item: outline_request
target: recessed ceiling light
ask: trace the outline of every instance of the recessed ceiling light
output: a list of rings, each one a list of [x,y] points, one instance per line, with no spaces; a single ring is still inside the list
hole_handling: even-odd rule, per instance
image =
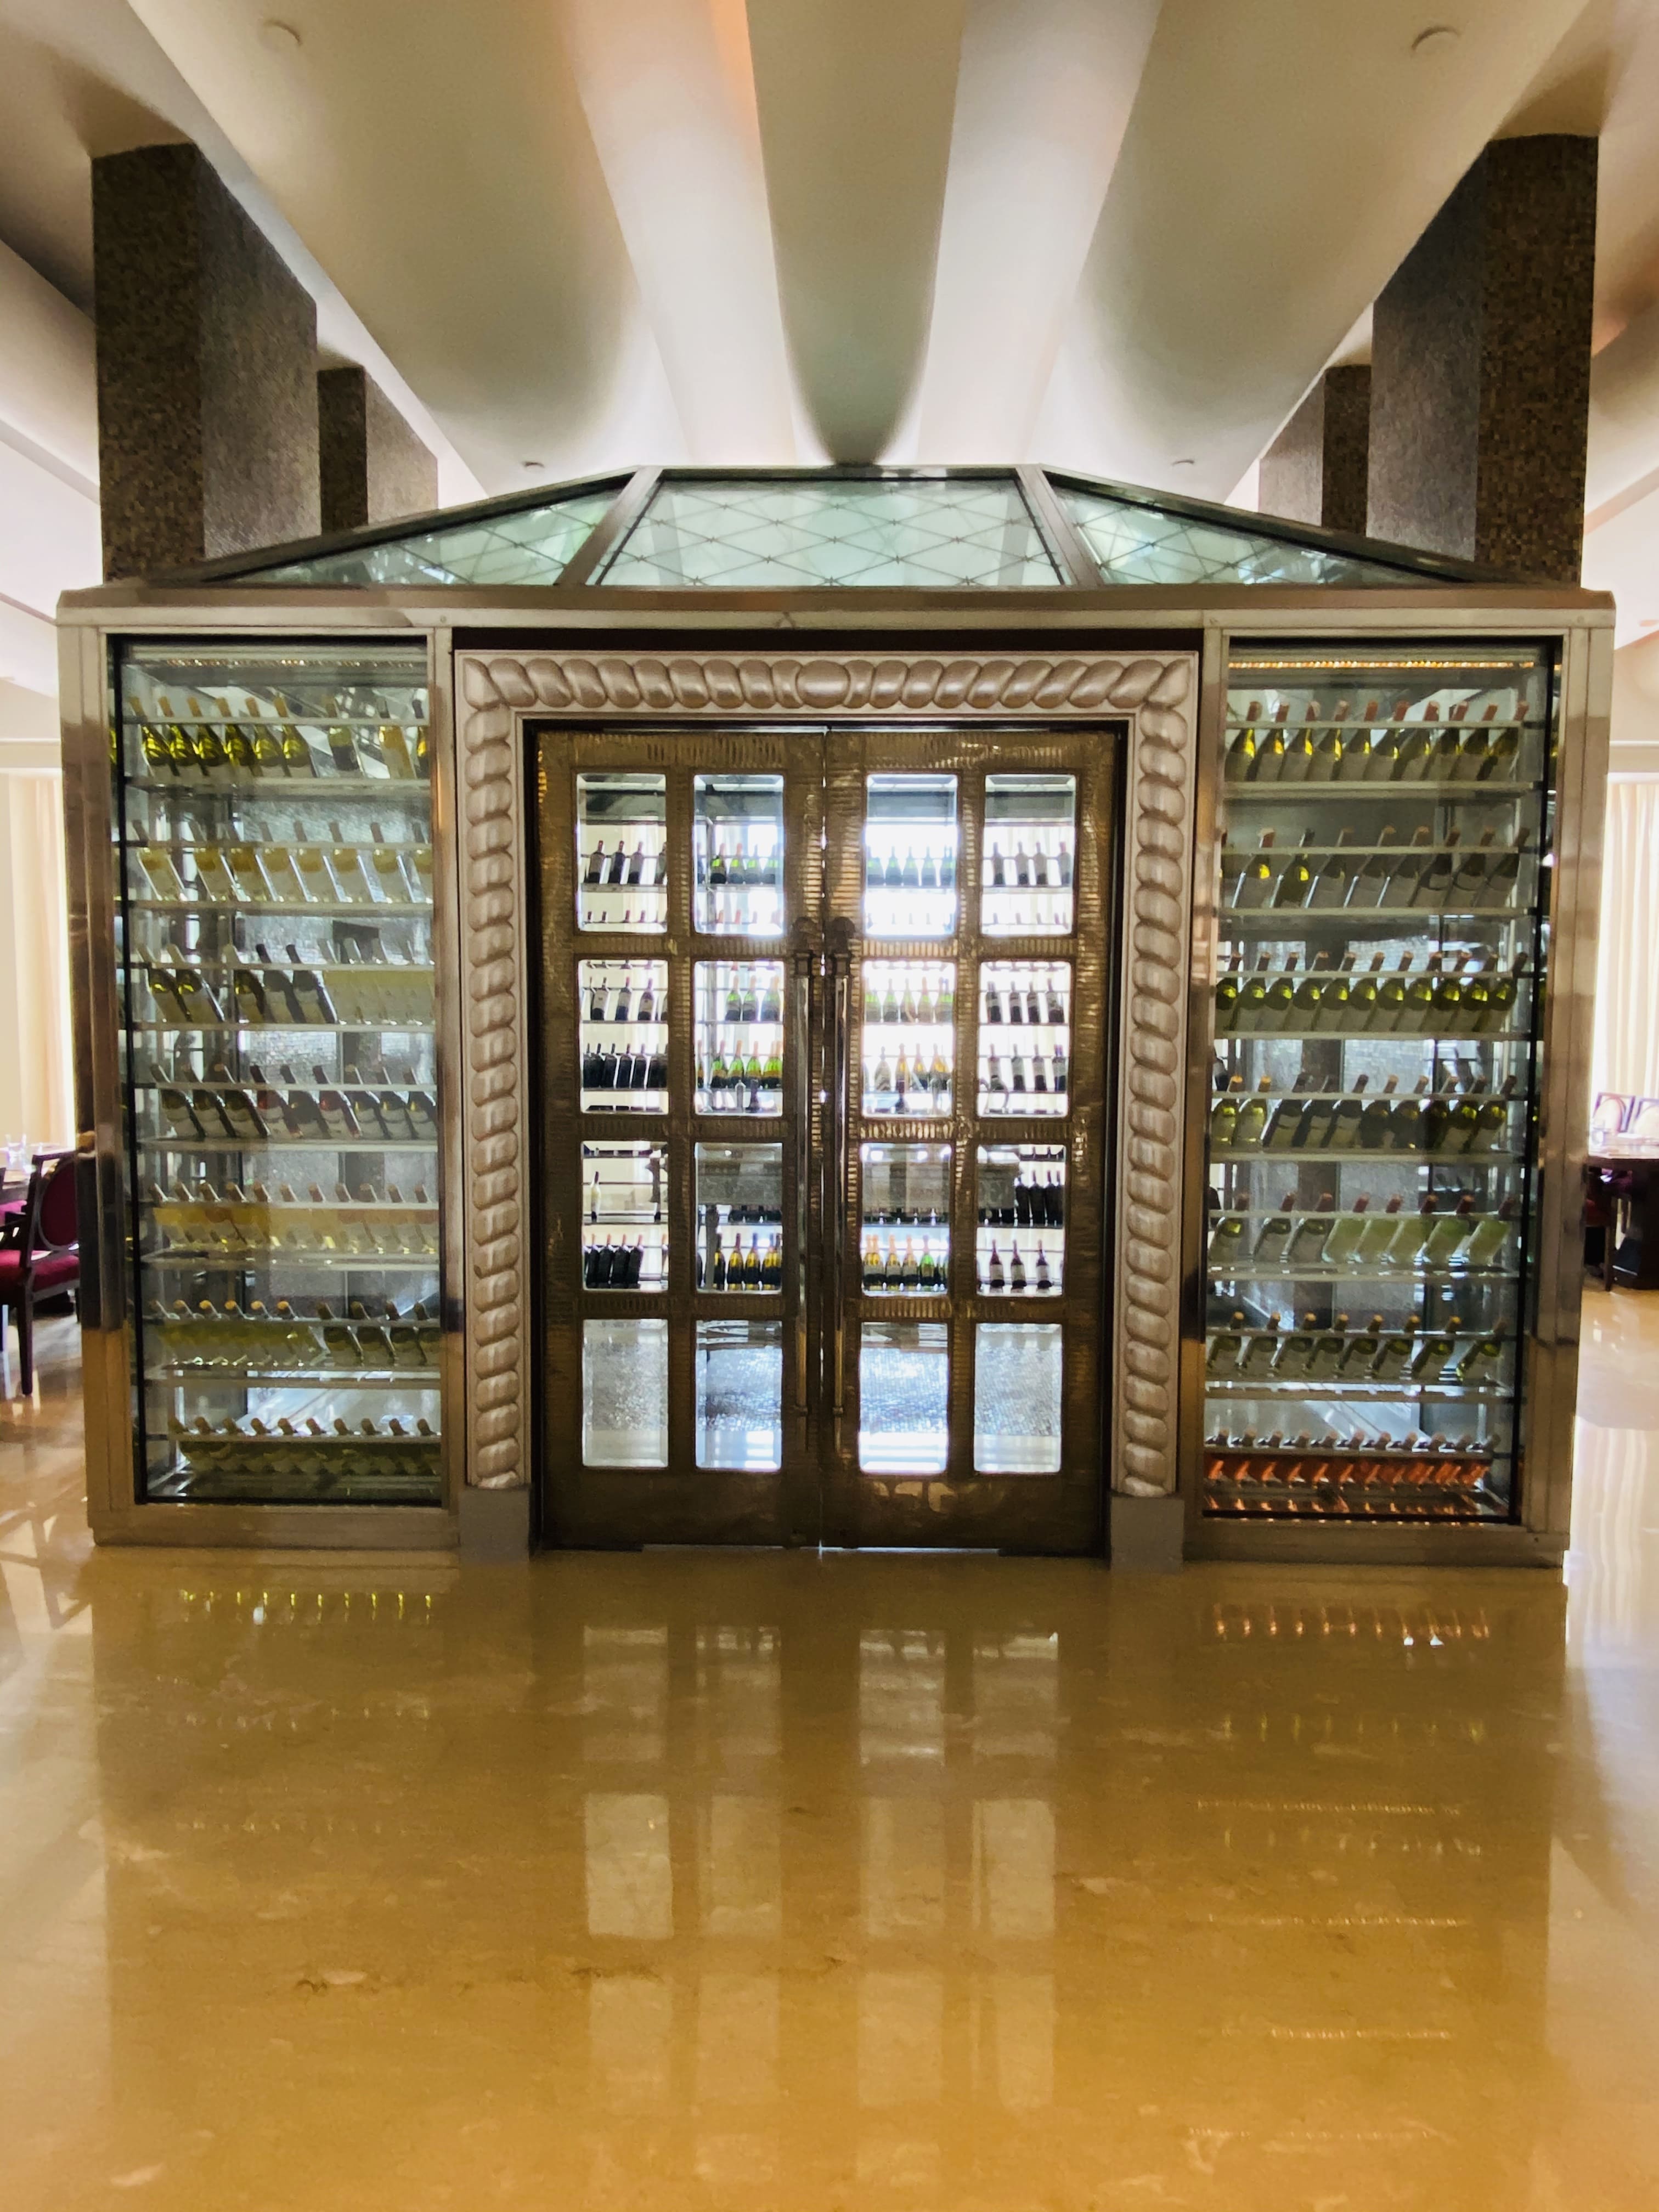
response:
[[[1425,27],[1413,40],[1411,51],[1414,56],[1431,56],[1446,53],[1459,39],[1462,33],[1455,26],[1438,24]]]
[[[277,19],[267,19],[261,26],[259,35],[262,42],[269,50],[286,54],[297,53],[302,44],[301,34],[294,26]]]

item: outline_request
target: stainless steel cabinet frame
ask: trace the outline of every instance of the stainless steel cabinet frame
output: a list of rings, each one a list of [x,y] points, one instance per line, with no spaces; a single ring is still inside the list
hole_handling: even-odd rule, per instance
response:
[[[540,1423],[536,873],[532,725],[592,732],[897,728],[1054,732],[1108,722],[1122,732],[1113,861],[1117,1073],[1103,1127],[1106,1233],[1100,1528],[1121,1564],[1200,1557],[1551,1565],[1567,1541],[1579,1319],[1579,1166],[1584,1149],[1612,656],[1612,607],[1603,594],[1440,578],[1370,587],[1247,586],[1091,587],[1068,544],[1061,586],[1005,590],[637,588],[577,580],[545,588],[213,582],[110,586],[68,597],[59,612],[76,1077],[84,1230],[82,1304],[89,1516],[100,1542],[525,1550],[535,1532]],[[1200,1511],[1205,1377],[1205,1154],[1218,959],[1218,802],[1231,655],[1265,641],[1302,647],[1464,647],[1486,639],[1536,647],[1554,666],[1554,850],[1547,856],[1550,950],[1534,1144],[1537,1230],[1525,1316],[1520,1471],[1508,1519],[1464,1526],[1214,1519]],[[135,1462],[132,1217],[117,973],[112,743],[114,670],[129,645],[421,644],[428,665],[441,1143],[443,1498],[433,1505],[144,1501]]]

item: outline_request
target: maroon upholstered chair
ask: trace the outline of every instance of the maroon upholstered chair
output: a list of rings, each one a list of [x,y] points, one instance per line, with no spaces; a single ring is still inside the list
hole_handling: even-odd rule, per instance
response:
[[[19,1341],[21,1388],[25,1395],[32,1393],[33,1376],[33,1304],[36,1298],[79,1288],[78,1222],[75,1155],[68,1151],[35,1154],[27,1193],[20,1212],[0,1225],[0,1331],[7,1309],[15,1315]]]

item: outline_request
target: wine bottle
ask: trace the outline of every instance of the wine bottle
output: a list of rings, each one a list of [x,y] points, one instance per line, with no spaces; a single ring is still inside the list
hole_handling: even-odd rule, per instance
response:
[[[1224,764],[1224,780],[1240,782],[1249,781],[1255,767],[1257,748],[1253,726],[1260,712],[1259,702],[1252,700],[1248,709],[1244,726],[1237,731],[1225,754]]]
[[[1243,1349],[1246,1317],[1243,1310],[1234,1310],[1228,1328],[1211,1335],[1206,1346],[1206,1375],[1212,1379],[1230,1378],[1236,1375]]]
[[[1389,908],[1409,908],[1413,905],[1419,884],[1431,861],[1429,848],[1431,832],[1426,825],[1419,824],[1413,834],[1411,844],[1395,863],[1379,905]]]
[[[1509,1108],[1516,1087],[1517,1079],[1513,1073],[1505,1078],[1499,1091],[1489,1097],[1480,1109],[1479,1131],[1471,1139],[1468,1149],[1472,1152],[1492,1152],[1504,1148],[1509,1125]]]
[[[1347,903],[1350,908],[1358,909],[1375,908],[1386,903],[1396,859],[1397,833],[1392,824],[1383,824],[1378,834],[1378,842],[1353,878]]]
[[[1238,910],[1249,910],[1267,906],[1272,902],[1275,876],[1273,848],[1275,832],[1272,828],[1261,831],[1259,850],[1244,870],[1236,896],[1236,905]]]
[[[1287,860],[1279,876],[1272,902],[1275,909],[1305,907],[1313,883],[1313,872],[1305,854],[1315,841],[1316,832],[1310,829],[1304,831],[1297,848]]]
[[[1345,698],[1336,703],[1329,723],[1315,747],[1308,774],[1310,781],[1328,782],[1338,781],[1342,777],[1345,749],[1343,725],[1348,710],[1348,702]]]
[[[1474,1226],[1473,1196],[1466,1192],[1453,1212],[1436,1213],[1425,1236],[1419,1257],[1421,1266],[1439,1269],[1449,1267],[1471,1236]]]
[[[1349,856],[1356,832],[1346,825],[1339,830],[1336,848],[1330,853],[1315,877],[1305,902],[1310,910],[1339,909],[1346,904],[1355,879],[1360,872],[1360,864]]]
[[[1338,1101],[1336,1097],[1321,1088],[1305,1102],[1302,1116],[1296,1131],[1292,1149],[1302,1152],[1322,1149],[1328,1144]]]
[[[1297,977],[1297,955],[1287,954],[1285,969],[1265,984],[1254,1027],[1264,1033],[1281,1030],[1292,1025],[1298,986]]]
[[[1340,763],[1340,780],[1346,782],[1364,781],[1368,776],[1370,744],[1369,726],[1375,722],[1379,710],[1377,700],[1373,699],[1367,702],[1359,726],[1346,738]]]
[[[1242,980],[1233,1026],[1237,1033],[1250,1033],[1268,1025],[1269,955],[1265,951],[1259,955],[1256,968]]]
[[[1318,1336],[1317,1316],[1310,1312],[1304,1315],[1302,1325],[1291,1330],[1281,1340],[1274,1356],[1273,1370],[1275,1379],[1283,1382],[1302,1381],[1307,1378],[1310,1362],[1314,1352]]]
[[[1000,1293],[1006,1289],[1006,1282],[1004,1267],[997,1243],[993,1239],[987,1269],[987,1287],[992,1293]]]
[[[1262,1149],[1267,1152],[1293,1150],[1307,1103],[1305,1099],[1294,1096],[1285,1096],[1276,1104],[1267,1122],[1262,1141]]]
[[[1273,1372],[1279,1349],[1280,1322],[1277,1315],[1269,1316],[1261,1329],[1249,1336],[1239,1361],[1237,1373],[1240,1380],[1257,1380]]]
[[[1232,1138],[1232,1146],[1236,1151],[1255,1150],[1261,1148],[1267,1125],[1268,1111],[1267,1101],[1272,1090],[1272,1078],[1264,1076],[1260,1079],[1257,1091],[1240,1102]]]
[[[1328,955],[1321,952],[1316,954],[1300,983],[1296,986],[1283,1027],[1306,1031],[1317,1030],[1328,971]]]
[[[1352,1092],[1338,1100],[1330,1117],[1325,1143],[1330,1150],[1350,1151],[1358,1148],[1366,1103],[1364,1095],[1368,1078],[1363,1073],[1355,1078]]]
[[[1232,1148],[1238,1120],[1243,1078],[1235,1074],[1231,1079],[1227,1091],[1219,1097],[1212,1110],[1210,1124],[1210,1144],[1212,1151],[1224,1151]]]
[[[1278,1210],[1269,1215],[1258,1233],[1252,1254],[1253,1260],[1259,1268],[1267,1269],[1279,1264],[1289,1242],[1294,1224],[1295,1194],[1291,1192],[1284,1197]]]
[[[1523,832],[1511,847],[1505,850],[1490,867],[1475,904],[1481,912],[1513,909],[1522,866],[1529,842],[1528,834]]]
[[[1355,1200],[1351,1211],[1338,1217],[1332,1225],[1324,1249],[1324,1258],[1330,1265],[1346,1267],[1356,1256],[1360,1249],[1368,1224],[1369,1196],[1363,1194]]]
[[[1218,1275],[1229,1275],[1243,1259],[1245,1252],[1246,1223],[1244,1216],[1237,1212],[1224,1212],[1210,1233],[1207,1249],[1207,1261],[1212,1272]]]
[[[1486,1215],[1474,1221],[1463,1255],[1466,1266],[1472,1270],[1496,1267],[1506,1249],[1518,1212],[1518,1201],[1513,1195],[1504,1199],[1497,1213]]]
[[[1276,711],[1274,720],[1258,740],[1255,757],[1250,768],[1249,780],[1253,782],[1277,781],[1279,778],[1285,757],[1285,742],[1283,724],[1288,711],[1288,705],[1283,702]]]
[[[1292,1267],[1318,1265],[1323,1258],[1326,1243],[1333,1226],[1335,1200],[1333,1192],[1322,1193],[1316,1210],[1303,1216],[1293,1229],[1286,1251],[1286,1266]]]

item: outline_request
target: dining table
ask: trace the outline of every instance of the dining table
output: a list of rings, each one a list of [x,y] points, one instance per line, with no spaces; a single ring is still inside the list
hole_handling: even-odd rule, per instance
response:
[[[1608,1236],[1615,1237],[1611,1274],[1614,1285],[1632,1289],[1659,1288],[1659,1141],[1626,1147],[1615,1139],[1604,1141],[1585,1157],[1584,1176],[1587,1192],[1595,1191],[1608,1215]]]

